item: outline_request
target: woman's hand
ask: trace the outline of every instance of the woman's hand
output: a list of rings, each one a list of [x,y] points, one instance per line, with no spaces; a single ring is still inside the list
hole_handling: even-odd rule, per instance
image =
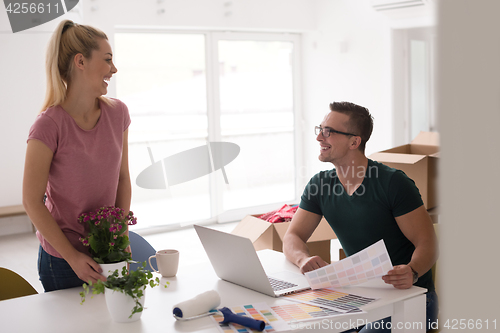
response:
[[[96,263],[93,259],[86,255],[80,252],[75,250],[74,256],[71,259],[67,260],[73,270],[77,275],[80,279],[88,283],[89,282],[95,283],[99,280],[106,281],[106,277],[101,274],[102,270],[99,264]]]

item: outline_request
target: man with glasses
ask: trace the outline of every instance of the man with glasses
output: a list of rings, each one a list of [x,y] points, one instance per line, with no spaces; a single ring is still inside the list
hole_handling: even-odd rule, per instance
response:
[[[427,298],[427,319],[434,323],[437,317],[437,298],[432,278],[431,268],[437,259],[437,242],[431,220],[424,206],[419,192],[413,181],[402,172],[369,159],[365,155],[365,146],[371,135],[373,127],[373,120],[367,108],[348,102],[335,102],[330,105],[330,111],[319,126],[315,128],[316,139],[320,146],[319,161],[332,163],[335,169],[319,172],[310,180],[303,193],[299,207],[284,238],[283,250],[287,258],[301,269],[303,273],[328,265],[319,256],[310,256],[306,243],[324,216],[336,234],[345,252],[349,256],[383,239],[394,267],[381,279],[399,289],[409,288],[414,284],[428,289]],[[375,327],[381,328],[380,320],[378,325],[366,325],[363,331],[369,331]],[[390,321],[390,317],[382,320],[386,323]]]

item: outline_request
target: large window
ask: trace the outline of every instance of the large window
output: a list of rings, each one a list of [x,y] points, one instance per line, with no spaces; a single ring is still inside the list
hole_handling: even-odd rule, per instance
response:
[[[133,191],[132,209],[141,220],[140,228],[214,221],[223,221],[240,218],[251,210],[257,213],[262,211],[264,205],[294,202],[297,197],[295,160],[298,148],[294,125],[297,108],[295,101],[298,89],[294,80],[297,70],[297,36],[272,34],[147,32],[123,32],[115,33],[116,64],[119,71],[117,77],[117,96],[128,105],[132,120],[129,132],[129,157]],[[152,164],[179,153],[217,141],[232,142],[240,147],[239,155],[222,169],[189,181],[170,186],[163,189],[142,188],[136,185],[136,177]],[[182,167],[188,170],[197,160],[188,159]]]

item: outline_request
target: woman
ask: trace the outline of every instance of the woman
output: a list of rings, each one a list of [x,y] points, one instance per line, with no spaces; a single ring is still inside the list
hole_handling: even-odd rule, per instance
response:
[[[83,282],[105,280],[99,265],[89,256],[88,250],[78,239],[86,235],[85,226],[78,223],[77,218],[80,214],[108,205],[120,207],[128,214],[131,198],[131,186],[128,165],[128,128],[130,121],[127,107],[119,100],[102,97],[107,93],[107,83],[117,71],[113,63],[111,48],[106,35],[100,30],[66,20],[59,24],[50,41],[46,58],[47,90],[44,105],[29,133],[23,183],[23,205],[36,228],[40,244],[38,266],[40,279],[46,292],[54,290],[81,286]]]

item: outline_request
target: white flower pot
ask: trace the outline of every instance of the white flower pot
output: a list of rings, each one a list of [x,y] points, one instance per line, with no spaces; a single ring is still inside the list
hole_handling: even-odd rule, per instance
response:
[[[125,267],[126,267],[127,263],[126,261],[121,261],[123,262],[104,264],[100,264],[101,269],[103,270],[102,275],[106,276],[106,277],[110,275],[117,269],[118,269],[119,275],[117,276],[122,276],[122,268]]]
[[[123,323],[132,322],[139,320],[142,314],[142,312],[135,313],[131,318],[129,318],[135,305],[135,302],[132,297],[124,293],[110,289],[106,288],[105,293],[106,304],[109,312],[112,318],[115,322],[119,322]],[[144,294],[138,301],[144,306],[145,296],[145,289]]]

